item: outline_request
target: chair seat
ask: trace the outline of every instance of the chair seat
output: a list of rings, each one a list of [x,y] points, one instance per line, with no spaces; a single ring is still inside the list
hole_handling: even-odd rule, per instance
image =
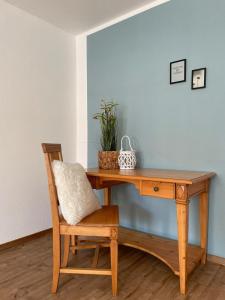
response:
[[[60,224],[60,225],[75,226],[94,227],[103,227],[118,226],[119,224],[119,215],[118,206],[102,206],[102,208],[94,212],[83,219],[77,224],[75,225],[70,225],[65,221],[63,217],[61,217]]]

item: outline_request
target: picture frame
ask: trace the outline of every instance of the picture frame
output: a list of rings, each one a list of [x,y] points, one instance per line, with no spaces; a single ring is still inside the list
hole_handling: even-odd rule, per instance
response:
[[[206,88],[206,68],[198,68],[200,69],[196,69],[192,70],[192,78],[191,82],[192,82],[191,86],[192,90]]]
[[[186,67],[187,61],[186,59],[182,59],[180,60],[174,61],[170,63],[170,84],[174,84],[184,82],[186,81]]]

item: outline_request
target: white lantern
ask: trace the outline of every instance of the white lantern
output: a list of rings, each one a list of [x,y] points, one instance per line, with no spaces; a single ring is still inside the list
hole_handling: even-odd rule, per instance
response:
[[[120,153],[118,159],[118,161],[120,169],[126,169],[124,170],[131,169],[135,169],[136,164],[136,160],[135,149],[134,151],[131,145],[129,136],[123,136],[121,139],[121,146]],[[129,143],[130,150],[125,151],[124,149],[123,151],[123,142],[124,138],[127,138]]]

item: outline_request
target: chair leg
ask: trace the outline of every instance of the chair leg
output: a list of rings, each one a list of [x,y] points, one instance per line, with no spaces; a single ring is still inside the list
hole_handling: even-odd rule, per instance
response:
[[[99,248],[98,244],[96,247],[94,256],[92,264],[92,268],[96,268],[98,263],[99,257],[100,246]]]
[[[64,249],[63,258],[62,267],[67,267],[68,263],[69,252],[70,246],[70,236],[68,235],[64,235]]]
[[[111,261],[112,279],[112,295],[115,296],[117,295],[117,285],[118,279],[118,243],[117,239],[111,239],[110,247],[111,251]]]
[[[73,255],[77,254],[77,252],[74,247],[76,246],[77,242],[77,236],[73,235],[71,237],[71,246],[73,246],[72,249],[72,253]]]
[[[52,289],[52,293],[56,293],[58,285],[60,270],[60,235],[58,231],[54,231],[53,229],[53,274]]]

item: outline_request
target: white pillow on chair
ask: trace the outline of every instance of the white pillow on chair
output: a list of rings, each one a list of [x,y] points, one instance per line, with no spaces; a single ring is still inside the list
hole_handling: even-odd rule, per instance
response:
[[[92,189],[87,177],[84,169],[81,165],[77,163],[73,164],[65,163],[61,161],[55,160],[52,164],[56,187],[61,210],[63,216],[69,225],[74,225],[80,222],[83,218],[97,210],[101,208],[100,207],[97,197]]]

